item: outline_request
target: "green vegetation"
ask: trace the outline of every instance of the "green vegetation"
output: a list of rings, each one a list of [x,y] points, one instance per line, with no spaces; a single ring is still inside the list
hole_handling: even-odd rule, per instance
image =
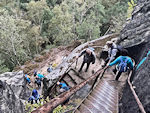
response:
[[[50,100],[47,96],[46,100],[42,99],[41,99],[39,103],[33,103],[35,104],[28,103],[26,100],[25,105],[25,109],[27,113],[30,113],[37,108],[41,106],[47,102],[51,101]]]
[[[136,2],[135,4],[136,0],[130,0],[132,1],[128,2],[128,7],[127,14],[127,18],[130,18],[133,10],[136,5]]]
[[[35,104],[28,103],[26,100],[25,105],[25,109],[27,113],[30,113],[37,108],[50,101],[50,100],[47,96],[46,100],[42,99],[41,99],[39,103],[33,103]],[[70,105],[64,106],[60,105],[56,107],[53,111],[53,113],[63,113],[68,110],[70,110],[74,107]]]
[[[73,106],[69,105],[65,106],[60,105],[56,107],[53,111],[53,113],[64,113],[69,110],[73,109]]]
[[[27,61],[33,59],[33,57],[41,53],[45,49],[47,49],[61,45],[69,44],[73,41],[80,39],[87,41],[98,38],[106,33],[112,33],[121,31],[122,26],[126,19],[127,15],[127,11],[130,6],[130,11],[135,5],[134,1],[124,0],[85,0],[87,1],[81,0],[1,0],[0,3],[0,65],[0,73],[7,71],[12,71],[15,67],[23,64]],[[128,4],[130,5],[128,8]]]

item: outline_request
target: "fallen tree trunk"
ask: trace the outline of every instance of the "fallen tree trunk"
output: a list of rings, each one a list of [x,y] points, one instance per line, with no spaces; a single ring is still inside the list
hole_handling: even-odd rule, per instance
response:
[[[46,77],[49,82],[47,83],[47,87],[50,88],[56,81],[59,77],[64,75],[70,67],[75,61],[75,57],[84,49],[90,46],[92,47],[95,46],[104,46],[107,41],[112,39],[113,38],[119,37],[117,36],[120,34],[112,34],[104,36],[103,36],[99,38],[85,43],[75,48],[69,55],[65,60],[64,58],[64,61],[54,70],[49,74],[46,76]],[[102,49],[100,48],[99,47],[97,51],[99,51]]]

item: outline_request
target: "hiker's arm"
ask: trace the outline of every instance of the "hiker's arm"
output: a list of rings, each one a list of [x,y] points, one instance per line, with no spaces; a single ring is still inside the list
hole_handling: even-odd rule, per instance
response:
[[[114,61],[109,64],[109,66],[112,66],[119,63],[120,59],[120,57],[118,57],[118,58],[114,60]]]
[[[117,49],[112,49],[112,52],[110,56],[110,61],[114,60],[117,53]]]
[[[94,64],[96,59],[96,56],[94,54],[93,57],[92,64]]]
[[[132,60],[130,58],[129,62],[129,66],[131,70],[133,70],[133,66],[134,68]]]
[[[78,56],[80,57],[87,52],[85,51],[84,51]]]

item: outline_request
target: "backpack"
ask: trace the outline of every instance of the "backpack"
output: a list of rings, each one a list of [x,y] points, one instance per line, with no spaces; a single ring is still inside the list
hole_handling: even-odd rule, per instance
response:
[[[119,45],[118,44],[116,48],[112,47],[111,50],[112,53],[112,49],[117,49],[118,50],[117,55],[118,56],[122,55],[124,53],[128,54],[128,50]]]
[[[37,97],[38,93],[36,89],[33,89],[32,94],[32,96]]]
[[[117,44],[117,48],[119,52],[123,51],[124,48],[122,46],[118,45]]]
[[[119,65],[118,66],[120,72],[126,72],[127,70],[127,64],[128,58],[126,58],[123,62],[123,59],[121,57],[121,61]]]

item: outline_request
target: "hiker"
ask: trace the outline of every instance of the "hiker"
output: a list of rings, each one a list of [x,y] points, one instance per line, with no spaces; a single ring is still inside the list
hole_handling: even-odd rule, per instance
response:
[[[60,94],[64,92],[69,90],[69,87],[64,83],[62,83],[58,81],[57,84],[58,85],[60,86],[60,90],[59,94]],[[67,99],[61,104],[65,106],[63,107],[67,107],[64,105],[69,102],[70,98]]]
[[[107,41],[106,44],[107,45],[109,50],[108,51],[108,56],[106,60],[105,61],[105,65],[104,63],[103,67],[106,66],[107,63],[109,63],[115,59],[119,56],[123,54],[124,52],[127,53],[129,52],[121,46],[116,44],[112,41]]]
[[[48,73],[52,72],[53,68],[51,63],[47,70],[47,72],[50,72]]]
[[[57,85],[61,86],[60,87],[60,93],[64,92],[69,90],[69,88],[65,83],[57,82]]]
[[[115,80],[118,80],[122,73],[123,72],[127,72],[128,68],[129,69],[133,70],[133,63],[130,57],[126,56],[128,54],[124,53],[123,52],[122,56],[120,56],[112,62],[109,64],[106,65],[111,66],[112,66],[116,64],[117,64],[116,68],[115,68],[114,72],[115,74],[118,70],[118,72],[116,76]]]
[[[150,53],[150,52],[149,50],[146,56],[146,57],[143,58],[137,66],[137,68],[135,69],[137,69],[142,65],[149,55]]]
[[[26,74],[24,76],[28,84],[30,84],[31,83],[30,76]]]
[[[34,70],[34,78],[37,74],[37,70]]]
[[[86,62],[87,64],[87,66],[85,71],[86,73],[88,69],[91,62],[92,62],[93,65],[95,63],[95,59],[96,59],[94,51],[92,51],[92,50],[88,48],[82,52],[78,57],[77,55],[77,59],[83,55],[84,55],[83,61],[81,66],[79,70],[79,72],[81,72],[83,67]]]
[[[40,78],[36,76],[35,82],[38,86],[40,89],[41,85],[41,79]]]
[[[45,76],[39,73],[38,72],[37,77],[40,78],[42,80]]]
[[[32,91],[32,95],[28,100],[29,103],[30,101],[32,105],[33,104],[33,100],[35,100],[36,104],[39,99],[40,102],[40,96],[37,91],[38,90],[34,89]]]

